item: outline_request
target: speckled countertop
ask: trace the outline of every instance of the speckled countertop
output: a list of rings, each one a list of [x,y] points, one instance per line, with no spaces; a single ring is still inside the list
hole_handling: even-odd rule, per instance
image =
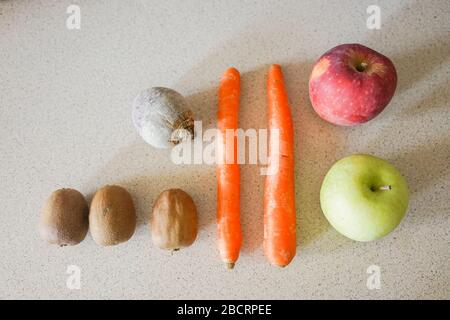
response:
[[[0,200],[0,298],[254,298],[450,298],[450,19],[449,1],[121,1],[117,0],[77,1],[10,1],[0,1]],[[295,122],[297,155],[298,255],[287,269],[278,269],[266,263],[262,250],[262,179],[255,164],[242,166],[242,218],[244,237],[242,255],[235,269],[230,272],[219,262],[215,239],[216,178],[214,165],[178,166],[169,161],[169,151],[154,150],[138,138],[131,121],[131,102],[139,90],[152,86],[173,87],[187,96],[204,127],[215,126],[216,92],[219,75],[229,66],[236,66],[242,73],[241,128],[265,128],[266,124],[265,74],[270,63],[280,63],[284,69]],[[327,223],[319,207],[319,189],[323,176],[335,160],[347,155],[361,152],[373,154],[391,161],[405,176],[412,191],[408,214],[396,231],[382,240],[370,243],[355,243],[341,236]],[[332,46],[358,41],[392,58],[398,70],[399,84],[393,100],[380,116],[363,126],[344,128],[327,124],[316,116],[308,100],[307,81],[314,60]],[[117,247],[103,248],[96,245],[90,235],[77,247],[54,248],[40,240],[36,229],[41,205],[51,191],[60,187],[74,187],[90,198],[97,187],[110,183],[121,184],[132,193],[138,212],[139,227],[130,241]],[[159,192],[170,187],[182,187],[194,197],[200,213],[200,234],[194,246],[173,255],[153,248],[147,225],[148,215]],[[81,30],[66,29],[67,8],[72,3],[81,7]],[[381,30],[368,30],[366,7],[377,3],[381,9]],[[367,269],[372,265],[380,266],[382,287],[371,291],[367,286]],[[67,286],[69,265],[77,266],[81,272],[81,289],[70,290]]]

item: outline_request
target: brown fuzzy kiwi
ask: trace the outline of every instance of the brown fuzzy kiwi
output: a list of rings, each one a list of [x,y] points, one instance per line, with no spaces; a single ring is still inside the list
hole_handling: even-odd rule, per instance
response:
[[[89,210],[88,205],[83,195],[78,190],[64,188],[54,191],[46,201],[42,209],[39,227],[39,231],[42,238],[51,244],[55,244],[60,246],[75,245],[81,242],[86,236],[88,229],[88,216]]]
[[[177,250],[181,248],[190,246],[195,240],[197,236],[198,222],[196,206],[189,194],[180,189],[172,189],[164,191],[160,194],[154,206],[150,223],[150,227],[152,236],[153,243],[160,248],[170,250]]]
[[[114,186],[104,186],[96,192],[92,201],[89,216],[89,222],[91,234],[95,242],[100,245],[107,246],[117,245],[130,239],[134,233],[136,225],[136,213],[131,195],[123,187],[112,185]]]

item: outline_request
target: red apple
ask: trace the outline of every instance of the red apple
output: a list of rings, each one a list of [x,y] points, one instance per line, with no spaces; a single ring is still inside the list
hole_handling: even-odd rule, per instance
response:
[[[396,88],[397,80],[396,69],[389,58],[369,48],[359,44],[344,44],[331,49],[319,58],[315,64],[309,80],[309,90],[310,98],[313,108],[321,118],[334,124],[347,126],[359,124],[369,121],[380,113],[387,105],[393,96]]]

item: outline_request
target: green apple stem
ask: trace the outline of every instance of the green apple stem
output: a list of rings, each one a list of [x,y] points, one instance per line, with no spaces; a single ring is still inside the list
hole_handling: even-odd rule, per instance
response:
[[[381,190],[391,190],[392,188],[392,186],[390,185],[385,185],[387,186],[382,186],[378,189]]]

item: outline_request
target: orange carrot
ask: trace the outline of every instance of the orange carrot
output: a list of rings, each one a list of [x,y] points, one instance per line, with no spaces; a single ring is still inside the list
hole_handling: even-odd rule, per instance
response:
[[[218,244],[221,258],[226,264],[229,269],[232,269],[239,256],[242,239],[240,220],[240,175],[239,166],[237,162],[237,139],[234,133],[238,125],[238,115],[240,92],[240,73],[234,68],[229,68],[223,75],[220,82],[218,102],[218,127],[220,134],[217,146],[220,159],[217,168],[218,189],[217,193],[218,213],[217,211],[218,227]],[[233,141],[226,142],[227,133],[230,129],[233,130]]]
[[[266,176],[264,195],[264,249],[266,257],[271,264],[283,267],[289,264],[296,253],[296,222],[294,178],[294,133],[289,104],[280,65],[273,65],[269,68],[267,87],[268,100],[269,138],[269,172],[271,165],[274,172]],[[279,138],[271,133],[273,129],[279,129]]]

